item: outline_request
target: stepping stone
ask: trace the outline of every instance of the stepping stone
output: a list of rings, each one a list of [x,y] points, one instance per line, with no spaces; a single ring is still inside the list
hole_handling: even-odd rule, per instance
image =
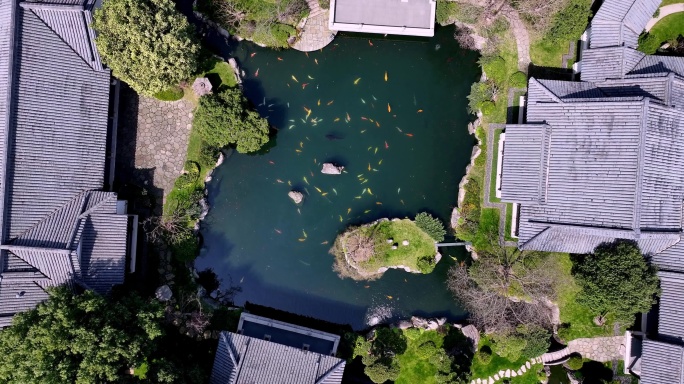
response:
[[[511,371],[511,377],[517,377],[518,375],[515,371]]]
[[[517,374],[518,375],[522,375],[523,373],[522,369],[520,369],[516,372]]]
[[[488,382],[488,384],[494,384],[494,381],[492,377],[489,377]]]
[[[498,374],[499,376],[503,378],[504,376],[504,371],[502,370],[500,370]]]
[[[472,379],[471,384],[476,384],[476,382],[477,381],[473,380]]]
[[[477,384],[482,384],[482,381],[479,377],[476,381]]]
[[[527,369],[531,368],[531,365],[529,361],[525,363],[526,368],[529,368]]]
[[[497,374],[494,375],[494,380],[497,381],[500,379],[500,376]]]
[[[508,368],[505,372],[505,376],[506,378],[510,378],[511,376],[511,370],[509,369]]]
[[[527,369],[524,365],[520,368],[520,372],[521,370],[523,374],[524,373],[528,370]]]

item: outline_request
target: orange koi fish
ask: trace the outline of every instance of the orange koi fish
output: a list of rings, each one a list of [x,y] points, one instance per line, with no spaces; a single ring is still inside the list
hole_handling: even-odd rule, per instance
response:
[[[424,110],[420,109],[416,112],[418,113],[422,113],[423,111]]]
[[[370,46],[373,46],[373,44],[369,38],[368,42]]]
[[[413,134],[409,133],[407,133],[406,136],[411,137],[413,137]]]
[[[388,102],[387,107],[388,113],[391,113],[391,108],[389,103]]]
[[[320,106],[321,102],[320,103],[320,99],[318,99],[317,105]]]
[[[375,123],[378,128],[380,127],[380,126],[379,122],[376,121]]]
[[[388,79],[388,75],[386,70],[385,72],[384,79],[387,83]]]
[[[254,76],[257,77],[258,77],[259,73],[259,68],[258,68],[255,73]]]
[[[279,57],[277,57],[278,62],[279,61],[283,61],[283,59]]]
[[[302,89],[305,89],[306,87],[309,83],[303,83],[302,85]]]
[[[255,52],[251,54],[250,55],[251,58],[255,56],[257,53],[258,52]]]

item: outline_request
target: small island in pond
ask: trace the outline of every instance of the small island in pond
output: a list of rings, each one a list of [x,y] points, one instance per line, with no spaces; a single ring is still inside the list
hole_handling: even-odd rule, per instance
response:
[[[335,271],[343,278],[349,277],[356,280],[370,280],[378,278],[389,269],[395,268],[414,273],[431,273],[441,256],[437,251],[436,240],[443,239],[444,233],[443,225],[436,219],[427,214],[419,214],[416,221],[405,219],[381,219],[374,222],[357,227],[351,227],[339,235],[336,240],[331,252],[335,257]],[[437,227],[437,231],[416,223],[424,223],[426,218],[432,223],[432,228]]]

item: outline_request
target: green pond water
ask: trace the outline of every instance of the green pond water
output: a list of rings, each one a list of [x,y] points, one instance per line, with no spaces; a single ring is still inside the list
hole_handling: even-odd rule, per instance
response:
[[[233,43],[225,54],[235,57],[245,73],[244,93],[279,131],[268,150],[258,155],[231,154],[214,174],[208,188],[211,211],[202,225],[203,248],[195,266],[199,269],[212,268],[225,281],[243,288],[236,298],[237,305],[247,301],[363,329],[371,317],[387,320],[414,315],[446,316],[454,321],[464,315],[444,286],[448,268],[467,254],[462,247],[442,248],[443,257],[432,274],[423,275],[390,269],[381,279],[371,282],[342,280],[332,271],[333,257],[328,252],[337,234],[348,226],[366,223],[384,217],[413,217],[417,212],[428,211],[447,222],[457,199],[457,191],[475,141],[467,132],[466,98],[471,84],[479,78],[476,53],[460,49],[453,38],[453,28],[440,28],[432,39],[384,39],[377,37],[339,36],[325,49],[307,55],[293,50],[277,51],[260,48],[248,42]],[[320,174],[323,161],[345,166],[345,173],[337,176]],[[286,195],[292,189],[305,193],[303,205],[297,207]]]

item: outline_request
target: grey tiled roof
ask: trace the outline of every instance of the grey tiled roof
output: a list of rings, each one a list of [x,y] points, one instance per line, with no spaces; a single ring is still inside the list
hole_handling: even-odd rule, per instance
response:
[[[581,77],[583,81],[588,81],[592,82],[601,81],[606,79],[621,78],[643,59],[645,55],[639,51],[626,47],[608,47],[610,48],[589,49],[583,51],[581,63]]]
[[[504,152],[506,156],[502,171],[502,184],[507,186],[502,191],[502,199],[533,204],[542,203],[545,199],[547,170],[551,127],[544,124],[528,124],[524,125],[506,125],[506,138],[504,146]],[[505,150],[509,145],[512,151]]]
[[[680,242],[660,253],[652,255],[652,262],[662,270],[673,271],[681,273],[684,273],[684,241],[680,241]]]
[[[643,57],[628,73],[638,75],[645,74],[668,73],[672,72],[684,78],[684,57],[651,55]]]
[[[113,285],[123,283],[127,245],[128,217],[116,214],[116,193],[96,191],[103,186],[107,138],[110,80],[110,71],[103,68],[93,44],[94,35],[89,26],[91,14],[83,5],[91,6],[84,0],[52,0],[25,2],[14,0],[0,0],[0,129],[3,133],[0,143],[0,203],[0,252],[0,327],[8,324],[13,314],[33,307],[46,297],[45,289],[52,286],[79,284],[105,294]]]
[[[600,8],[592,20],[591,25],[591,33],[590,40],[591,48],[610,47],[626,45],[625,46],[636,48],[638,44],[638,38],[645,26],[652,16],[660,4],[661,0],[607,0],[602,3]]]
[[[660,278],[662,292],[659,303],[659,307],[658,332],[659,336],[684,341],[684,274],[664,271],[660,271],[658,274]]]
[[[684,347],[653,340],[643,340],[641,371],[641,384],[680,384],[684,383],[683,355],[684,353]]]
[[[211,384],[341,384],[346,361],[335,357],[324,355],[230,332],[222,332],[219,338],[219,342],[210,381]]]

